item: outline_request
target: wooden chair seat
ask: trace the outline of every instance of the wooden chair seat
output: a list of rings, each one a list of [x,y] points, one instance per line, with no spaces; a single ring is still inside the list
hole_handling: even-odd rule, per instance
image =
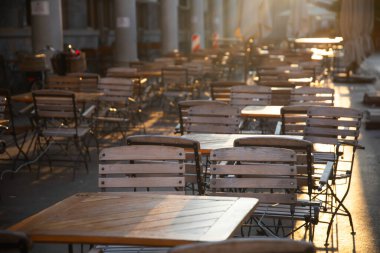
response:
[[[74,129],[72,128],[51,128],[42,130],[42,134],[45,136],[50,137],[83,137],[90,132],[90,128],[86,127],[79,127]]]

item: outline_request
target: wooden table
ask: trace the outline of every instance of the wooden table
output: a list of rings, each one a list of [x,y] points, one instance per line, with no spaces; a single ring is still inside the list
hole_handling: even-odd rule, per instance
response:
[[[74,243],[97,244],[125,244],[149,246],[172,246],[196,242],[219,241],[230,238],[239,227],[242,222],[251,214],[258,203],[258,199],[252,198],[220,197],[163,195],[148,193],[122,192],[103,192],[99,193],[78,193],[12,226],[9,230],[25,232],[36,243]]]
[[[284,106],[270,105],[268,106],[248,106],[244,107],[241,111],[241,116],[243,117],[262,118],[280,118],[281,116],[281,108]]]
[[[236,139],[248,137],[262,137],[263,135],[257,134],[218,134],[201,133],[197,134],[186,134],[181,137],[185,138],[195,140],[200,143],[200,150],[202,154],[209,154],[212,150],[222,148],[230,148],[234,146],[234,142]],[[265,135],[269,137],[288,138],[303,139],[303,136],[287,135]]]
[[[75,94],[76,101],[82,103],[88,102],[95,101],[101,96],[105,93],[102,92],[74,92]],[[32,92],[28,92],[26,93],[19,94],[11,97],[13,101],[27,103],[32,103],[33,101],[33,99]]]

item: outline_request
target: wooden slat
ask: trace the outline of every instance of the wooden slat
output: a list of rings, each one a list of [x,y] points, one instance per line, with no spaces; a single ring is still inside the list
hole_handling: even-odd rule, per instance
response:
[[[170,173],[168,174],[179,173],[184,173],[185,169],[183,164],[175,163],[170,164],[169,162],[164,164],[153,164],[155,165],[149,164],[101,164],[99,167],[99,175],[106,174],[106,175],[117,174],[137,174],[158,173],[163,174]]]
[[[104,188],[113,188],[111,187],[120,188],[126,188],[124,187],[132,188],[136,188],[141,187],[139,188],[156,187],[185,187],[185,182],[184,177],[150,177],[134,178],[130,178],[125,177],[121,178],[99,178],[99,187]]]
[[[290,150],[274,148],[270,147],[263,147],[259,148],[255,147],[240,147],[242,148],[227,149],[229,148],[215,150],[211,152],[210,159],[212,161],[218,160],[225,161],[248,161],[255,162],[253,161],[267,162],[265,161],[274,162],[278,161],[285,162],[296,162],[296,157],[294,151]]]
[[[103,161],[120,160],[131,160],[152,159],[170,159],[174,160],[185,159],[185,153],[183,148],[171,147],[159,147],[151,146],[145,145],[147,146],[127,146],[113,147],[101,150],[99,157],[99,160]]]
[[[267,175],[275,176],[286,175],[288,176],[297,174],[297,171],[295,167],[290,165],[285,164],[259,164],[241,165],[237,166],[233,165],[226,165],[214,164],[210,166],[210,174],[223,175]]]
[[[215,178],[211,178],[210,181],[210,186],[213,188],[227,188],[225,189],[231,188],[235,189],[246,188],[250,188],[271,189],[269,188],[276,189],[297,189],[297,180],[290,178]]]

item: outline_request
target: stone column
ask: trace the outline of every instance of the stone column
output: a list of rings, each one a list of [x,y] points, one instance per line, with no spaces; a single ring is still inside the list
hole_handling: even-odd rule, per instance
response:
[[[224,35],[223,15],[223,4],[224,0],[211,0],[211,4],[212,22],[212,34],[217,34],[219,38],[222,38]]]
[[[164,54],[172,51],[178,49],[179,45],[178,38],[179,37],[178,32],[178,0],[161,0],[161,33],[162,53]]]
[[[226,18],[224,19],[225,25],[225,33],[227,37],[235,37],[235,32],[238,27],[239,13],[239,1],[235,0],[226,0],[225,10],[225,14]]]
[[[31,0],[31,16],[32,38],[32,43],[33,51],[37,52],[45,48],[49,45],[58,50],[63,50],[63,38],[62,17],[61,0],[47,0],[41,1]]]
[[[115,54],[114,58],[116,62],[121,65],[127,65],[131,61],[137,61],[137,33],[136,10],[136,0],[115,0],[115,6],[114,4],[116,22],[115,29]]]
[[[204,0],[191,0],[191,33],[194,34],[198,34],[200,37],[200,48],[204,48],[205,44],[205,38],[204,17]]]

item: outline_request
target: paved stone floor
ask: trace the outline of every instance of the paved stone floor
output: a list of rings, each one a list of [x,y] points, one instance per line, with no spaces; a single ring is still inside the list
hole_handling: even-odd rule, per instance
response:
[[[334,224],[333,234],[329,240],[330,244],[328,248],[323,247],[326,234],[326,225],[321,223],[317,225],[314,243],[318,248],[318,252],[380,252],[380,203],[379,199],[380,185],[380,130],[366,130],[363,126],[361,134],[360,141],[366,148],[358,151],[354,169],[352,187],[345,203],[352,212],[356,234],[354,239],[350,233],[350,228],[346,217],[339,217]],[[77,172],[76,179],[72,181],[72,170],[55,165],[52,172],[46,167],[42,169],[41,177],[37,180],[35,168],[29,171],[26,167],[12,177],[7,173],[0,182],[0,228],[5,228],[36,212],[57,202],[77,192],[93,192],[98,191],[97,184],[97,169],[96,148],[91,149],[92,160],[89,173],[87,175],[84,169]],[[351,107],[364,110],[369,108],[362,104],[363,93],[380,87],[380,83],[375,84],[337,84],[331,85],[335,88],[337,106]],[[158,110],[152,109],[144,122],[148,134],[172,134],[176,118],[175,114],[166,115]],[[66,245],[41,245],[34,245],[33,252],[39,253],[50,252],[67,252]],[[380,63],[380,54],[375,54],[368,59],[363,66],[370,72],[379,69]],[[2,166],[0,172],[7,168]],[[135,131],[140,133],[140,128]],[[79,252],[78,248],[74,249]]]

